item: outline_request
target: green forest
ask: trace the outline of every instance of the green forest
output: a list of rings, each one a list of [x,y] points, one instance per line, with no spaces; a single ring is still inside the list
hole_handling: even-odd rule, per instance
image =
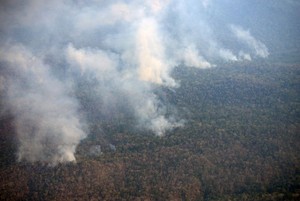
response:
[[[169,131],[164,136],[157,136],[149,131],[137,127],[136,119],[132,117],[130,111],[121,112],[108,118],[98,117],[91,100],[87,98],[93,95],[93,83],[83,81],[78,83],[76,92],[82,106],[81,110],[86,114],[90,133],[79,145],[76,150],[76,163],[59,164],[54,166],[41,162],[34,163],[16,162],[17,142],[14,129],[14,117],[7,115],[0,118],[0,200],[182,200],[215,201],[231,200],[238,201],[263,201],[274,200],[295,201],[300,199],[300,93],[300,63],[256,62],[230,63],[222,64],[210,69],[185,68],[179,67],[175,68],[171,75],[181,84],[178,88],[172,89],[160,86],[155,88],[155,93],[166,106],[167,113],[176,111],[176,118],[182,119],[183,126]]]

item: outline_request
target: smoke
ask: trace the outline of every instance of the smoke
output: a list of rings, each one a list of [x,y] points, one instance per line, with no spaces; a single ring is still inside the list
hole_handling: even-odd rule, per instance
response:
[[[190,46],[186,48],[185,48],[182,53],[183,61],[184,65],[188,66],[189,67],[203,68],[203,69],[212,67],[212,65],[201,56],[198,51],[195,47],[196,46]]]
[[[249,30],[245,30],[241,27],[235,25],[231,25],[230,27],[232,31],[239,40],[247,45],[253,50],[254,50],[256,55],[260,57],[265,58],[269,56],[268,48],[260,41],[254,38],[251,34]],[[249,57],[245,57],[248,59],[249,61]]]
[[[227,61],[238,61],[237,55],[236,57],[233,53],[231,53],[233,52],[227,49],[220,49],[219,53],[221,58],[222,58]]]
[[[240,50],[239,55],[240,60],[246,60],[251,61],[252,59],[250,55],[251,54],[245,53],[242,51],[241,52]]]
[[[206,8],[210,5],[212,0],[202,0],[202,4],[204,8]]]
[[[18,161],[25,159],[32,162],[37,161],[51,161],[54,165],[58,162],[71,161],[75,160],[74,154],[76,146],[86,135],[83,130],[83,126],[77,113],[78,106],[76,100],[71,97],[68,87],[52,76],[49,72],[49,67],[43,63],[40,59],[31,54],[26,48],[20,45],[10,45],[0,50],[0,58],[3,63],[2,70],[6,73],[5,78],[5,82],[7,94],[7,104],[15,117],[15,121],[16,131],[18,135],[20,146],[19,144]]]
[[[111,107],[112,100],[120,94],[122,95],[122,102],[126,102],[133,109],[136,116],[140,123],[145,127],[151,130],[158,135],[163,135],[165,131],[175,127],[181,126],[182,124],[175,121],[174,118],[168,119],[165,116],[166,111],[156,96],[152,91],[151,85],[143,80],[145,78],[137,76],[140,71],[138,68],[137,72],[133,69],[117,70],[121,62],[116,54],[107,52],[97,49],[76,49],[71,43],[66,50],[66,56],[68,61],[72,67],[72,70],[78,70],[82,74],[88,74],[91,79],[96,78],[98,82],[97,91],[102,103],[107,108]],[[145,80],[151,83],[153,80]]]
[[[136,49],[138,61],[139,71],[139,76],[141,80],[146,81],[152,82],[158,84],[163,84],[169,86],[175,86],[176,84],[174,80],[169,76],[170,72],[170,65],[165,57],[165,51],[162,40],[160,37],[161,35],[159,34],[157,22],[152,18],[146,18],[141,21],[138,27],[136,38]]]
[[[109,1],[94,0],[89,2],[78,0],[57,1],[33,0],[21,2],[13,0],[0,2],[0,46],[1,50],[0,61],[1,74],[0,79],[0,93],[5,95],[6,106],[15,117],[17,134],[19,140],[18,159],[30,161],[46,161],[54,164],[75,160],[74,154],[80,141],[88,135],[88,125],[83,117],[81,103],[75,92],[77,84],[83,79],[96,81],[94,85],[95,109],[103,116],[117,113],[123,109],[132,113],[141,127],[161,136],[167,131],[183,125],[182,120],[178,119],[176,111],[170,112],[154,91],[160,87],[176,88],[180,85],[170,74],[176,66],[202,68],[210,68],[215,66],[215,59],[219,60],[237,62],[251,59],[253,52],[256,56],[267,57],[269,53],[265,45],[254,38],[251,34],[240,27],[231,25],[228,32],[224,34],[225,38],[233,34],[239,41],[246,44],[249,48],[238,50],[225,45],[219,41],[214,29],[207,20],[208,10],[214,6],[214,1],[208,0],[199,1],[195,0],[184,1],[178,0],[150,0],[142,1],[138,0],[128,1],[117,0]]]

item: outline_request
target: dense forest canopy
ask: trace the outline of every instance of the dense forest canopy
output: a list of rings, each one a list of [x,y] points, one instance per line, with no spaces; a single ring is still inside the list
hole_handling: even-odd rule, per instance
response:
[[[300,2],[293,0],[246,1],[218,0],[109,1],[94,0],[89,2],[78,0],[56,1],[30,1],[4,0],[0,4],[0,200],[206,200],[300,200],[300,160],[299,155],[300,105]]]

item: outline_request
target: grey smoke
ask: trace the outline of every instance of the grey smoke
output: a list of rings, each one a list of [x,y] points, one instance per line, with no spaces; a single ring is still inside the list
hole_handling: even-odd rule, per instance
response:
[[[177,66],[203,68],[210,68],[215,66],[215,60],[239,62],[245,60],[251,60],[253,55],[266,58],[269,54],[267,47],[249,32],[238,26],[233,25],[226,35],[236,37],[237,41],[245,44],[250,48],[242,49],[234,49],[219,42],[205,15],[214,5],[214,0],[204,0],[200,1],[160,0],[107,1],[95,0],[89,2],[72,0],[62,1],[30,0],[21,2],[16,0],[2,2],[0,6],[0,45],[1,49],[0,62],[1,71],[0,82],[0,93],[5,94],[6,105],[15,117],[17,134],[19,140],[18,159],[30,161],[45,161],[54,164],[61,162],[75,161],[74,154],[77,146],[89,133],[84,119],[81,114],[79,101],[74,94],[74,90],[78,77],[97,80],[93,94],[99,101],[98,106],[103,114],[109,114],[114,105],[125,104],[134,115],[140,126],[161,136],[167,131],[183,125],[184,121],[177,118],[176,112],[167,115],[167,109],[154,92],[157,87],[167,87],[175,91],[179,84],[171,75],[172,70]]]
[[[104,153],[101,151],[101,146],[99,145],[92,145],[89,150],[89,151],[88,155],[91,156],[95,156],[93,157],[97,156],[99,156]]]
[[[247,45],[254,51],[256,55],[260,57],[265,58],[269,56],[269,52],[267,47],[262,42],[258,40],[253,37],[249,30],[246,30],[239,26],[233,25],[230,26],[230,27],[232,31],[239,40]]]
[[[74,153],[77,145],[86,135],[83,130],[83,126],[77,112],[78,106],[76,100],[69,95],[70,91],[66,85],[50,75],[48,66],[44,64],[41,60],[33,55],[24,47],[20,45],[8,45],[0,51],[0,58],[6,72],[5,81],[7,96],[7,104],[15,117],[15,125],[19,140],[18,160],[20,161],[25,159],[32,162],[39,161],[51,162],[55,164],[58,162],[71,161],[75,161]]]

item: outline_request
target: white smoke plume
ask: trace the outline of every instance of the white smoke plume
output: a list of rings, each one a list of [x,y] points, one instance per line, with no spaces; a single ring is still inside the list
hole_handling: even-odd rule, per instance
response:
[[[219,43],[214,34],[215,30],[206,19],[205,15],[215,2],[210,0],[190,0],[186,1],[176,0],[134,0],[130,1],[120,0],[105,1],[99,0],[86,1],[78,0],[59,1],[33,0],[24,1],[12,0],[3,0],[0,5],[0,68],[2,74],[0,78],[0,93],[5,95],[6,105],[15,117],[16,121],[16,129],[19,141],[18,160],[45,161],[55,164],[75,160],[74,154],[77,146],[88,133],[87,126],[82,116],[80,101],[74,93],[76,84],[82,78],[96,80],[94,94],[96,101],[95,106],[102,115],[109,115],[114,111],[118,112],[118,106],[127,108],[135,117],[140,126],[151,131],[157,135],[163,135],[167,131],[182,125],[182,121],[177,119],[175,114],[170,113],[154,91],[159,87],[167,87],[176,89],[180,84],[170,75],[174,67],[183,66],[207,69],[213,67],[215,59],[226,61],[239,61],[252,59],[247,50],[237,50]],[[253,37],[250,32],[236,26],[230,26],[233,32],[239,40],[247,44],[259,57],[267,57],[269,53],[265,45]],[[227,35],[233,35],[229,30]]]
[[[252,60],[251,55],[242,51],[240,51],[239,54],[239,59],[242,60],[246,60],[251,61]]]
[[[212,65],[201,56],[198,51],[195,47],[196,46],[190,46],[186,48],[181,52],[180,52],[183,58],[184,65],[189,66],[187,67],[191,67],[202,68],[203,69],[212,67]]]
[[[163,43],[158,30],[157,23],[153,18],[147,18],[140,22],[138,26],[136,41],[136,49],[138,61],[139,71],[139,76],[141,80],[146,81],[152,82],[158,84],[164,84],[170,86],[175,86],[176,84],[174,80],[169,76],[170,65],[165,57],[165,52],[164,48]]]
[[[58,162],[75,161],[74,153],[76,147],[80,141],[86,136],[79,118],[77,114],[78,105],[76,100],[69,95],[70,91],[65,85],[51,75],[48,68],[41,60],[30,53],[27,49],[20,45],[10,45],[0,51],[0,59],[4,66],[4,71],[11,75],[5,77],[5,84],[7,87],[7,101],[10,109],[15,117],[15,123],[20,145],[18,153],[18,160],[20,161],[25,159],[32,162],[39,161],[51,162],[55,164]]]
[[[116,70],[119,65],[117,56],[112,53],[109,55],[101,50],[85,49],[76,49],[71,43],[66,50],[66,56],[70,64],[73,68],[77,68],[82,73],[86,73],[96,78],[99,82],[98,92],[102,100],[101,102],[107,106],[105,107],[110,107],[113,94],[111,93],[120,93],[123,95],[122,100],[127,100],[134,110],[136,116],[142,125],[156,133],[158,135],[163,135],[165,131],[174,127],[182,126],[180,125],[182,124],[175,121],[166,119],[164,115],[165,111],[154,94],[152,93],[151,86],[144,82],[137,76],[137,72],[130,72],[127,68],[125,72]]]
[[[242,42],[246,44],[252,49],[254,50],[256,55],[260,57],[265,58],[269,56],[269,52],[267,47],[260,41],[254,38],[251,34],[249,30],[246,30],[239,26],[233,25],[230,26],[230,27],[232,31],[238,39]],[[248,61],[249,59],[249,57],[245,57],[247,58]]]
[[[222,58],[227,61],[238,61],[237,55],[236,57],[233,53],[231,53],[233,52],[227,49],[220,49],[219,53],[221,58]]]

